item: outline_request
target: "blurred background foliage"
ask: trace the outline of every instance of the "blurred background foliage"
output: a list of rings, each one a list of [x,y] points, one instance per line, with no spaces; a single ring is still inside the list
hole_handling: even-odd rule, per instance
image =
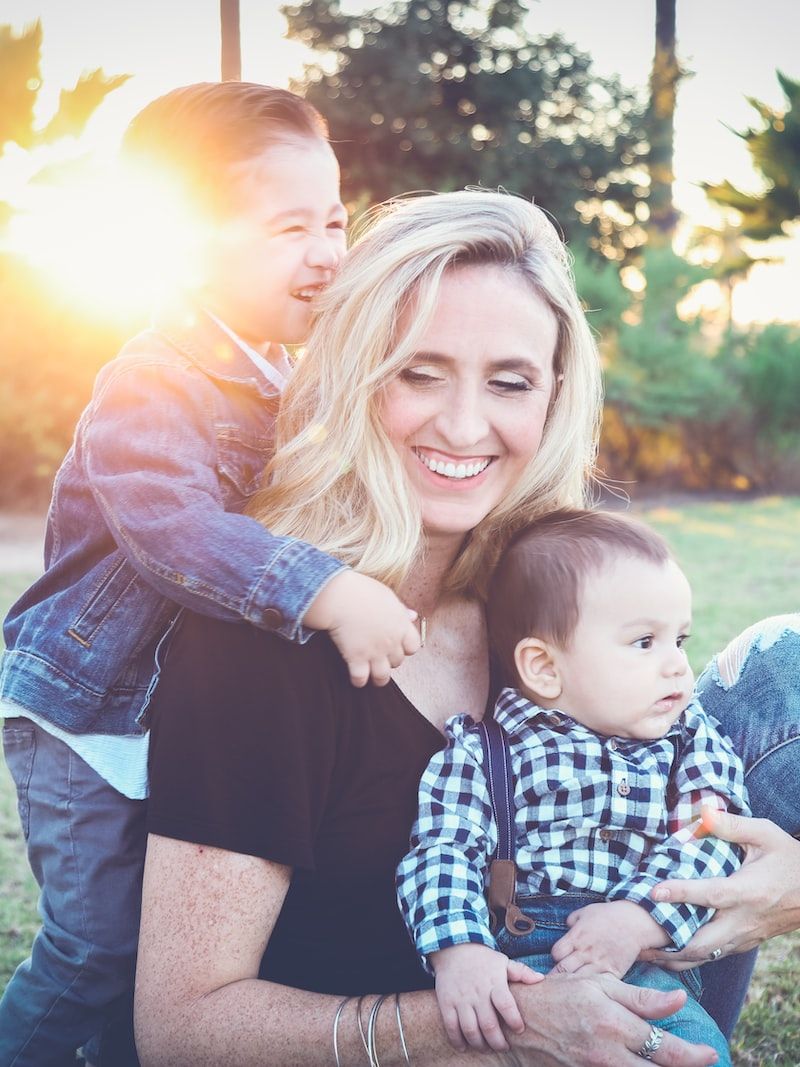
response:
[[[530,37],[523,26],[529,5],[511,0],[416,0],[371,7],[366,14],[347,14],[336,0],[311,0],[285,7],[290,34],[312,48],[316,57],[297,86],[326,115],[342,166],[345,197],[355,213],[386,197],[414,189],[453,189],[469,184],[499,186],[533,199],[553,216],[573,252],[578,286],[600,343],[606,374],[607,402],[600,464],[610,480],[707,490],[800,491],[800,325],[736,328],[730,316],[730,294],[760,256],[757,242],[783,234],[800,216],[800,83],[777,72],[787,105],[780,111],[753,100],[754,127],[740,133],[764,182],[760,195],[745,194],[728,183],[705,188],[724,213],[722,225],[694,232],[682,257],[673,250],[680,219],[671,202],[672,128],[676,87],[685,75],[675,57],[674,0],[657,0],[653,70],[647,94],[595,74],[590,56],[559,36]],[[20,209],[4,196],[0,214],[0,505],[35,506],[44,502],[97,370],[147,318],[146,309],[132,307],[124,319],[81,307],[3,238]],[[35,106],[40,87],[40,24],[17,33],[0,25],[0,152],[30,159],[29,183],[53,183],[80,158],[80,136],[87,120],[126,76],[93,71],[62,92],[57,113],[37,124]],[[723,289],[722,307],[714,313],[692,311],[692,293],[711,280]],[[113,248],[106,271],[115,271]]]

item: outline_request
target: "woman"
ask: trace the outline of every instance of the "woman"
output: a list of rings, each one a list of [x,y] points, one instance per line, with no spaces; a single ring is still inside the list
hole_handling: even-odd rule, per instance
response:
[[[137,1002],[137,1039],[144,1064],[458,1064],[466,1059],[447,1045],[435,1002],[394,905],[394,872],[415,814],[418,778],[432,753],[442,746],[441,725],[457,710],[480,717],[498,687],[490,675],[480,589],[500,545],[519,523],[559,506],[580,502],[594,450],[600,395],[597,355],[577,299],[560,241],[542,213],[520,199],[495,193],[471,192],[422,197],[394,207],[358,242],[325,298],[324,314],[284,401],[278,452],[255,510],[274,530],[310,541],[391,585],[424,622],[425,646],[397,669],[387,688],[354,689],[326,634],[302,646],[288,645],[267,632],[187,615],[154,699],[150,841],[145,879]],[[502,1034],[469,1056],[469,1063],[634,1064],[645,1053],[658,1063],[696,1067],[714,1062],[714,1051],[659,1034],[646,1020],[676,1011],[684,994],[637,990],[610,978],[571,977],[517,988],[525,1029],[512,1037],[510,1060]],[[375,993],[403,995],[384,1005]]]

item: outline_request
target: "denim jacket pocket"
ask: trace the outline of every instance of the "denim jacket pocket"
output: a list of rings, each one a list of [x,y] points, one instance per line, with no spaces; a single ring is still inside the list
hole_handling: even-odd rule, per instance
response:
[[[217,468],[226,508],[242,506],[249,497],[260,488],[264,470],[272,452],[271,443],[267,440],[243,436],[238,428],[224,426],[217,428],[218,459]]]
[[[91,597],[78,616],[67,629],[67,634],[86,648],[90,648],[95,634],[114,608],[136,582],[137,576],[125,559],[117,555],[111,558],[110,565],[102,576]]]

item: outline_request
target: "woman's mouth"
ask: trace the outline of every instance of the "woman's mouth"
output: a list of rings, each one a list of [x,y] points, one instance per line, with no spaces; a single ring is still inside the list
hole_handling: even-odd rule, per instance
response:
[[[492,457],[474,457],[467,460],[444,460],[435,458],[416,448],[411,449],[423,465],[432,472],[443,477],[455,480],[462,480],[475,477],[482,473],[492,461]]]

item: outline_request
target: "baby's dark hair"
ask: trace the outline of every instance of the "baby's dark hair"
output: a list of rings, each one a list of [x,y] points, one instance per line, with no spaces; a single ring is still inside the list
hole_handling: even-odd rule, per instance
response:
[[[217,83],[198,83],[174,89],[145,106],[131,121],[122,141],[123,157],[130,161],[154,165],[171,176],[201,208],[214,214],[226,214],[236,202],[236,188],[240,165],[259,156],[265,149],[303,137],[327,140],[328,132],[324,118],[311,104],[287,90],[249,82],[228,81]]]
[[[514,652],[519,641],[526,637],[534,636],[563,648],[567,646],[578,623],[583,585],[587,576],[598,571],[615,557],[628,556],[663,564],[672,558],[669,548],[661,536],[645,524],[627,515],[602,511],[565,510],[545,515],[516,533],[504,551],[490,581],[487,616],[491,644],[508,678],[517,680]]]

